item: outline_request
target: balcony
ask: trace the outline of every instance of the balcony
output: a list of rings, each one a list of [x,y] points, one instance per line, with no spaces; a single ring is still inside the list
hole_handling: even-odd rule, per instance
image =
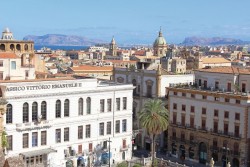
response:
[[[19,131],[37,130],[42,129],[49,128],[51,127],[53,122],[48,120],[43,120],[40,122],[33,122],[21,123],[17,123],[16,126],[16,130]]]
[[[120,152],[127,151],[129,149],[129,145],[124,145],[120,147]]]
[[[208,132],[208,128],[206,127],[202,127],[198,126],[198,130],[202,132],[207,133]]]
[[[192,130],[196,130],[196,126],[194,125],[186,124],[186,128]]]

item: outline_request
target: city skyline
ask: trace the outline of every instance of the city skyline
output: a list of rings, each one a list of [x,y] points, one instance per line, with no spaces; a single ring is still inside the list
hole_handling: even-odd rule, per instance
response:
[[[187,1],[166,1],[162,0],[156,1],[144,1],[140,0],[134,1],[131,0],[119,2],[113,0],[105,1],[85,1],[75,0],[74,3],[67,1],[61,1],[57,0],[51,1],[46,0],[33,2],[29,0],[25,0],[21,2],[14,0],[2,2],[2,5],[7,7],[0,10],[0,28],[9,27],[16,39],[21,39],[27,35],[63,34],[68,35],[78,35],[93,39],[98,39],[109,42],[114,35],[118,44],[131,44],[135,43],[146,44],[152,44],[161,26],[164,36],[168,43],[181,43],[185,37],[195,36],[204,37],[223,37],[239,39],[250,41],[250,19],[247,14],[247,10],[250,3],[246,0],[242,0],[240,4],[232,0],[225,0],[217,1],[213,0],[200,2],[199,0]]]

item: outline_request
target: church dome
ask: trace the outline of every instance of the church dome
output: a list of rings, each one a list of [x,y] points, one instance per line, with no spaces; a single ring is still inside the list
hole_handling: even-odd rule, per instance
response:
[[[8,27],[6,27],[3,32],[8,33],[10,33],[10,31]]]
[[[166,45],[167,44],[165,39],[162,34],[161,29],[159,32],[159,36],[155,39],[154,44],[154,46],[161,45]]]

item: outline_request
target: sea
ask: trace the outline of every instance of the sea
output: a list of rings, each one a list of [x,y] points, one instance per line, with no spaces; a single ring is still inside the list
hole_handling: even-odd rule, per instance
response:
[[[48,45],[35,45],[34,48],[35,50],[39,50],[44,47],[49,48],[52,50],[67,50],[65,51],[74,50],[85,50],[90,46],[58,46],[50,45],[52,46]]]

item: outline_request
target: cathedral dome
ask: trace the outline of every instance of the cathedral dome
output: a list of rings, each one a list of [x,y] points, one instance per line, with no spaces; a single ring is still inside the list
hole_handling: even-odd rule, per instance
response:
[[[161,29],[159,32],[159,35],[155,40],[153,45],[155,46],[162,45],[166,45],[167,44],[165,39],[162,34]]]
[[[10,31],[8,27],[6,27],[3,32],[8,33],[10,33]]]

